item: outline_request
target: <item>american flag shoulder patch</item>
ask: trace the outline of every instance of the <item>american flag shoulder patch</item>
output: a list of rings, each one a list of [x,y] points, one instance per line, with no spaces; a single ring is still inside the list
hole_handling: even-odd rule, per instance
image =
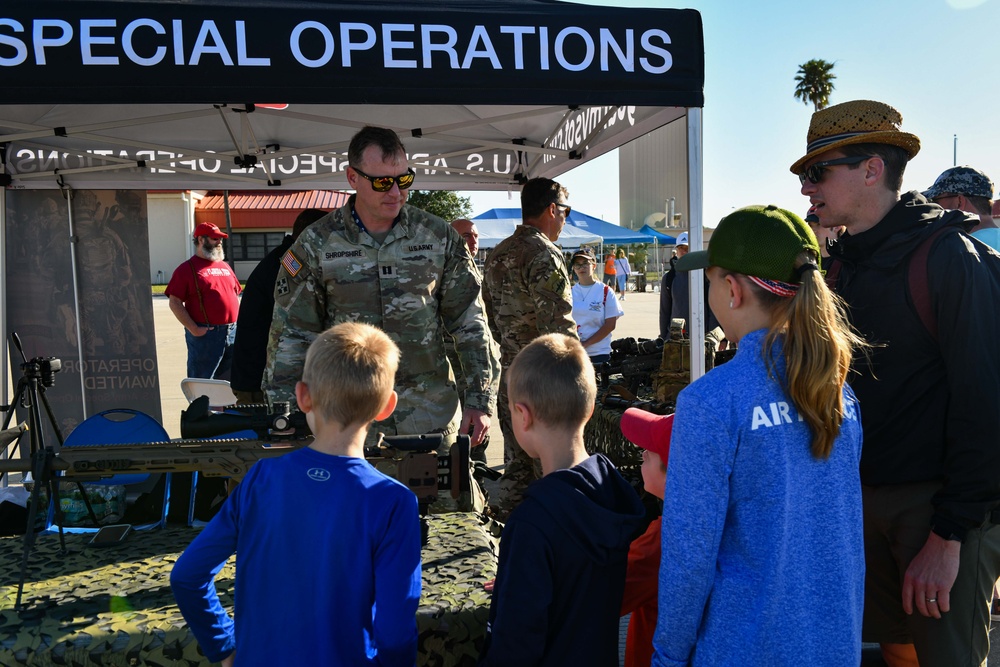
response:
[[[282,265],[291,277],[295,277],[302,268],[302,265],[294,255],[290,249],[283,256],[281,262]]]

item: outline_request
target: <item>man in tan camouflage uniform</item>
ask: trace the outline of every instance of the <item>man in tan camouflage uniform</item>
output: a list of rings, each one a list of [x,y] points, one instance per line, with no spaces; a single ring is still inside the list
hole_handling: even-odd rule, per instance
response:
[[[264,385],[270,400],[294,402],[293,392],[309,344],[320,332],[342,321],[361,321],[384,330],[402,350],[402,360],[395,384],[399,404],[394,414],[371,430],[388,434],[444,433],[449,444],[460,429],[472,430],[473,445],[481,443],[489,428],[499,377],[496,349],[489,331],[480,294],[481,282],[462,238],[442,219],[404,204],[415,173],[408,168],[405,150],[397,135],[389,129],[366,127],[353,137],[349,147],[346,177],[356,192],[344,206],[311,225],[283,256],[275,287],[276,304],[269,339]],[[454,382],[449,379],[449,363],[444,349],[445,331],[457,340],[459,355],[467,389],[463,412]]]
[[[504,440],[505,471],[500,481],[500,496],[497,509],[500,520],[504,520],[519,503],[528,484],[536,478],[535,464],[517,442],[511,426],[511,417],[507,399],[506,372],[517,353],[535,338],[547,333],[562,333],[577,338],[577,328],[572,316],[572,302],[569,272],[561,252],[554,244],[564,227],[571,208],[566,202],[568,194],[564,187],[546,177],[528,180],[521,190],[522,223],[511,237],[501,242],[487,258],[484,268],[484,298],[494,338],[500,342],[502,374],[497,408]]]
[[[461,218],[453,220],[450,224],[466,243],[471,257],[474,261],[478,253],[478,245],[479,233],[475,223],[468,219]],[[464,402],[466,388],[464,383],[465,375],[462,371],[462,365],[458,353],[457,343],[452,336],[446,334],[445,347],[449,361],[455,373],[455,378],[460,398]],[[471,458],[474,464],[479,461],[484,467],[488,464],[486,452],[489,442],[488,433],[484,438],[480,446],[474,447],[471,452]]]

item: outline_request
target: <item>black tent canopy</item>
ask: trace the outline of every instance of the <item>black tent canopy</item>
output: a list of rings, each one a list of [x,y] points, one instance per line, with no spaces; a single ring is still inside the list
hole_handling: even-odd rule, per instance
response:
[[[553,177],[703,106],[703,42],[700,15],[692,10],[627,10],[531,0],[423,3],[401,9],[389,3],[302,2],[217,2],[205,3],[118,1],[13,2],[0,9],[0,68],[5,86],[0,115],[4,181],[24,187],[56,187],[58,180],[76,187],[157,188],[277,187],[299,189],[346,187],[343,172],[347,141],[361,125],[374,124],[395,128],[404,139],[423,188],[508,189],[533,176]]]
[[[0,6],[0,183],[8,188],[143,189],[344,189],[348,139],[361,127],[369,123],[395,129],[404,140],[420,189],[513,190],[530,177],[553,177],[670,122],[685,122],[692,245],[701,246],[701,109],[703,105],[704,49],[701,16],[694,10],[595,7],[545,0],[438,0],[405,6],[387,2],[219,0],[165,2],[153,0],[12,0]],[[6,229],[4,191],[0,188],[0,234]],[[692,336],[703,330],[703,316],[694,315]],[[693,292],[693,311],[701,313],[702,292]],[[693,354],[692,369],[697,377],[705,360]],[[6,314],[0,310],[0,329],[6,330]]]

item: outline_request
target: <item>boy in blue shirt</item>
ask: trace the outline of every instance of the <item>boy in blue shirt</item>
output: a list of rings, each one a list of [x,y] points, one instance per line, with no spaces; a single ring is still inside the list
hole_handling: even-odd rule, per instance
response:
[[[516,356],[508,372],[508,396],[514,434],[527,455],[540,460],[544,476],[527,487],[523,502],[514,510],[502,534],[498,570],[481,664],[526,667],[532,665],[617,666],[619,617],[630,540],[641,524],[645,509],[635,492],[603,454],[588,456],[583,441],[584,428],[594,408],[596,389],[594,368],[579,340],[560,334],[549,334],[535,339]]]
[[[344,323],[325,331],[310,346],[295,397],[315,437],[311,446],[256,463],[217,515],[179,558],[171,574],[171,586],[179,607],[208,659],[230,667],[238,649],[241,665],[320,664],[413,666],[416,659],[416,614],[421,588],[419,517],[416,498],[405,486],[375,470],[363,458],[363,444],[371,422],[386,418],[396,406],[394,379],[399,360],[399,348],[381,331],[366,324]],[[220,604],[213,579],[230,556],[237,551],[235,622]]]

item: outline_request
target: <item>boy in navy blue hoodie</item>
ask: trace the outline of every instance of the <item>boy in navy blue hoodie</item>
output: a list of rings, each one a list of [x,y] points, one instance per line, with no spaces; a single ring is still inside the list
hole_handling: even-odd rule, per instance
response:
[[[502,534],[498,569],[481,665],[617,665],[619,616],[630,540],[639,527],[645,511],[636,493],[604,455],[587,456],[582,435],[595,403],[596,387],[594,370],[581,343],[560,333],[538,337],[518,354],[508,372],[508,393],[514,433],[525,452],[541,461],[544,477],[528,486],[523,503],[514,510]]]

